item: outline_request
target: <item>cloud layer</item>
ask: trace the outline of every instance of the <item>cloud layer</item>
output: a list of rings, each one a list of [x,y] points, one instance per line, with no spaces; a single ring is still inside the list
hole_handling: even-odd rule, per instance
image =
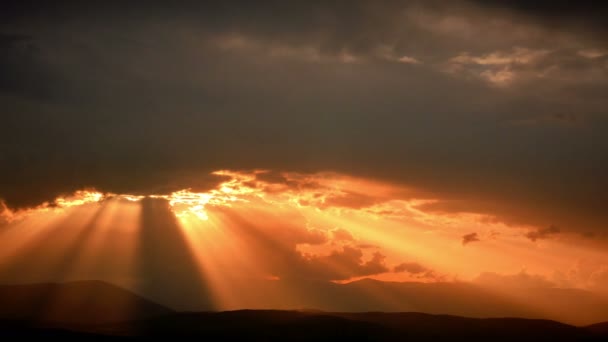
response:
[[[585,3],[566,6],[561,2],[543,2],[534,6],[519,2],[375,2],[357,1],[345,3],[308,2],[297,4],[268,1],[254,5],[236,0],[215,4],[187,3],[179,5],[151,4],[145,7],[111,1],[88,8],[72,2],[34,6],[6,3],[1,14],[0,101],[3,109],[0,130],[0,195],[10,208],[33,206],[85,187],[118,193],[146,194],[163,193],[190,187],[205,190],[217,184],[218,178],[206,176],[212,170],[261,168],[307,172],[331,170],[409,185],[442,200],[432,205],[438,211],[487,213],[507,223],[548,227],[553,223],[568,230],[603,236],[608,222],[606,184],[608,145],[604,137],[607,131],[608,49],[605,39],[604,6],[591,8]]]

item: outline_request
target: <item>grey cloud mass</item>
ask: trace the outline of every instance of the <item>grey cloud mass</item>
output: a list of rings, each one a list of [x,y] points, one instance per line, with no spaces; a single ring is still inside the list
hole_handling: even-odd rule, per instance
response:
[[[219,180],[207,175],[212,170],[261,168],[307,172],[330,170],[411,185],[424,190],[449,204],[456,200],[470,211],[492,214],[504,221],[546,226],[556,221],[569,230],[602,233],[607,225],[608,123],[608,47],[605,22],[598,19],[606,10],[604,5],[591,12],[584,1],[566,10],[561,2],[539,2],[535,6],[522,2],[431,1],[277,2],[187,2],[175,4],[107,2],[94,5],[71,2],[28,4],[5,2],[0,11],[0,108],[0,196],[10,208],[31,206],[86,186],[119,193],[159,193],[187,187],[206,189]]]

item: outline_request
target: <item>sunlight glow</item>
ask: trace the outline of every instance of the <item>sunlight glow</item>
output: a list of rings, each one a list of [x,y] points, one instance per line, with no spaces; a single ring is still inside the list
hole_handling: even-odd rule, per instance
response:
[[[210,190],[201,192],[184,189],[165,194],[143,195],[102,193],[93,189],[78,191],[29,209],[12,210],[2,203],[0,214],[0,273],[19,274],[20,268],[11,265],[28,261],[30,251],[39,250],[45,253],[42,264],[28,269],[40,276],[53,274],[63,280],[89,276],[93,270],[111,266],[111,280],[128,287],[136,283],[132,271],[152,243],[168,243],[170,224],[175,225],[194,264],[199,282],[208,286],[218,309],[234,309],[259,305],[256,293],[271,285],[280,301],[268,306],[297,305],[306,291],[291,281],[300,276],[338,283],[367,278],[390,281],[436,282],[474,280],[483,272],[497,270],[507,274],[529,272],[574,288],[597,288],[597,279],[608,266],[608,257],[600,247],[575,245],[559,239],[547,239],[531,242],[524,234],[536,227],[508,225],[487,214],[473,213],[438,213],[424,209],[441,201],[415,189],[334,173],[306,174],[260,170],[242,172],[222,170],[213,174],[226,178]],[[390,305],[393,298],[370,288],[369,295]],[[466,245],[461,244],[463,235],[475,232],[480,240]],[[577,269],[577,260],[594,260],[588,271]],[[148,204],[147,213],[142,215],[143,201],[154,201]]]
[[[98,202],[104,198],[104,194],[96,191],[89,191],[86,190],[82,191],[77,191],[72,195],[68,197],[58,197],[55,201],[58,207],[67,208],[74,206],[78,206],[89,203]]]

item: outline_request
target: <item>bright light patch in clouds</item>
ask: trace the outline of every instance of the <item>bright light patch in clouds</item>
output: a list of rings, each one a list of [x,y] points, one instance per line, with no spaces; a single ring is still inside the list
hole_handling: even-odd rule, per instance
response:
[[[412,57],[407,56],[403,56],[398,59],[399,62],[407,64],[419,64],[422,63],[418,60]]]
[[[386,280],[399,280],[436,281],[454,278],[471,279],[482,272],[496,270],[512,273],[517,271],[523,266],[547,277],[558,270],[569,267],[566,255],[581,253],[570,249],[565,239],[583,239],[561,231],[558,237],[553,228],[505,225],[494,217],[474,212],[452,212],[442,213],[426,209],[443,201],[407,187],[334,173],[305,174],[262,170],[242,172],[224,170],[213,174],[228,178],[209,191],[196,192],[186,189],[166,194],[148,195],[152,199],[166,201],[176,217],[190,231],[214,227],[221,230],[238,216],[243,215],[262,230],[281,225],[299,227],[302,237],[295,238],[292,253],[297,253],[310,263],[318,263],[325,259],[354,258],[349,267],[363,267],[360,271],[341,273],[339,281],[359,278],[358,273]],[[68,210],[106,201],[118,200],[139,203],[145,196],[107,194],[89,190],[58,198],[52,204],[46,203],[31,209],[14,212],[4,209],[3,216],[7,222],[23,220],[42,212]],[[555,255],[552,261],[530,258],[536,254],[542,255],[545,248],[562,251],[562,256]],[[265,277],[281,275],[263,272]],[[435,254],[435,250],[443,250],[441,255]],[[588,251],[597,257],[598,252]],[[286,235],[286,241],[293,241]],[[366,249],[360,246],[374,246]],[[323,273],[331,279],[332,275]]]
[[[498,51],[487,54],[479,55],[473,55],[467,52],[462,53],[449,59],[447,63],[446,70],[451,73],[456,74],[470,74],[474,76],[479,77],[494,85],[500,86],[504,86],[508,85],[516,79],[525,67],[528,65],[536,63],[551,52],[548,50],[537,50],[520,47],[516,47],[509,51]]]
[[[73,206],[77,206],[89,203],[99,202],[105,196],[102,193],[94,191],[78,191],[71,196],[67,197],[60,197],[56,199],[54,203],[60,208],[68,208]]]
[[[579,50],[578,53],[581,56],[591,59],[598,58],[604,56],[608,54],[608,52],[604,51],[605,50],[591,49],[587,49],[583,50]]]

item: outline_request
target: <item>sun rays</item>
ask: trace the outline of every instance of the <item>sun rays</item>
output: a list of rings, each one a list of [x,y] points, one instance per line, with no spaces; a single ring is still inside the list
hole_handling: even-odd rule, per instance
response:
[[[557,238],[532,242],[524,236],[528,228],[511,226],[478,213],[438,213],[425,210],[425,205],[439,200],[406,187],[330,173],[310,174],[284,173],[257,170],[249,172],[219,171],[214,174],[225,178],[212,189],[202,192],[185,189],[166,194],[144,195],[102,193],[94,190],[82,190],[27,210],[11,211],[6,207],[1,213],[4,223],[0,228],[0,279],[5,282],[33,282],[102,279],[126,287],[160,302],[185,310],[205,309],[274,308],[323,307],[326,297],[310,289],[321,284],[333,287],[366,277],[386,281],[409,281],[431,283],[471,281],[486,271],[510,274],[539,274],[550,282],[556,270],[565,269],[562,281],[571,281],[568,286],[585,288],[584,284],[567,273],[573,259],[596,260],[601,266],[607,255],[600,249],[581,244],[571,245]],[[378,289],[373,283],[365,283],[357,289],[384,308],[402,308],[409,303],[394,293]],[[553,310],[548,302],[531,304],[514,292],[507,294],[486,284],[479,284],[518,305],[542,313]],[[464,246],[460,237],[472,231],[477,232],[481,241]]]

